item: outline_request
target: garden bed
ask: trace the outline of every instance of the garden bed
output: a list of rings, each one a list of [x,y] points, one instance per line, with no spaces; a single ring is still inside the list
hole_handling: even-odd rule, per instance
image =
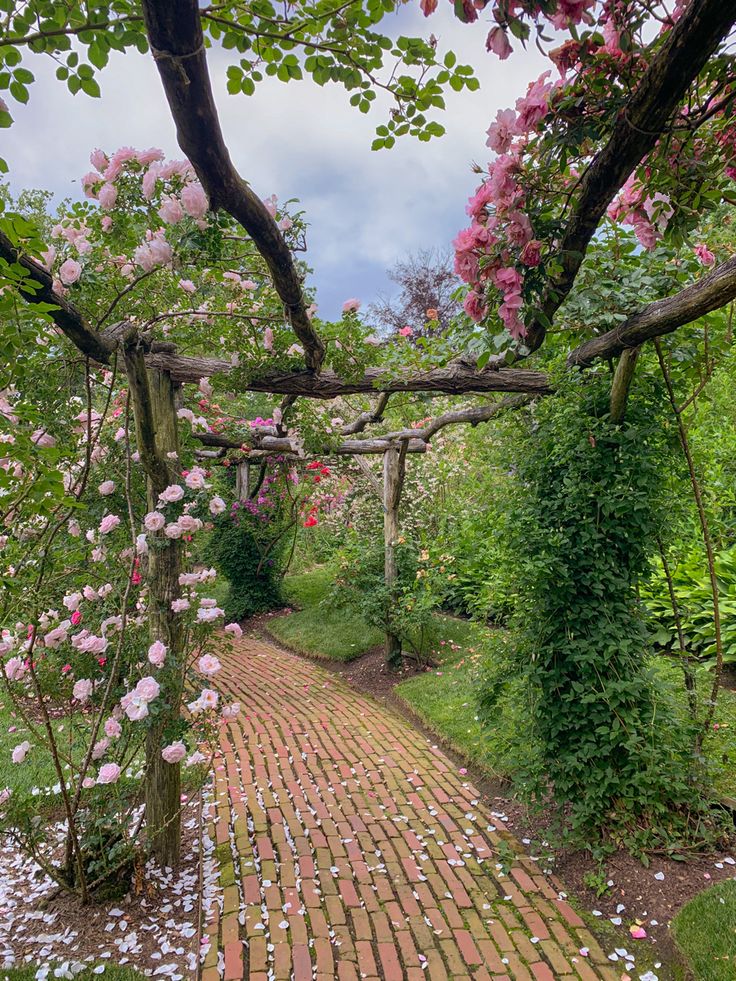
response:
[[[217,869],[213,857],[213,844],[206,835],[200,839],[200,821],[193,801],[191,810],[184,814],[181,867],[176,873],[156,866],[152,859],[136,871],[131,890],[124,896],[81,907],[77,897],[58,890],[54,882],[7,838],[0,849],[0,967],[9,981],[49,976],[90,978],[101,975],[120,981],[132,981],[143,973],[177,981],[196,976],[203,931],[217,900]]]

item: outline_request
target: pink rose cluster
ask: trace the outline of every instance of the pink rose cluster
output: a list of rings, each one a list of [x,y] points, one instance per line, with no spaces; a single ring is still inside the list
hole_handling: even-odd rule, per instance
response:
[[[160,692],[160,686],[156,680],[149,675],[140,679],[134,689],[123,696],[120,702],[122,709],[131,721],[138,721],[148,716],[150,702],[157,698]]]
[[[550,100],[558,84],[550,82],[548,71],[530,85],[525,96],[517,100],[515,110],[500,110],[489,128],[487,145],[498,154],[488,167],[488,178],[483,181],[469,200],[466,210],[472,224],[459,232],[453,243],[455,251],[455,271],[471,288],[464,302],[464,310],[477,323],[487,315],[487,289],[494,286],[501,296],[499,314],[506,328],[513,337],[520,338],[527,332],[520,315],[525,269],[541,263],[541,243],[535,239],[532,224],[524,210],[525,194],[522,184],[522,154],[528,135],[538,129],[548,114]]]
[[[643,248],[651,250],[662,237],[674,212],[669,197],[659,192],[649,195],[634,173],[632,174],[623,186],[620,193],[607,210],[609,218],[613,221],[633,227],[636,236]]]

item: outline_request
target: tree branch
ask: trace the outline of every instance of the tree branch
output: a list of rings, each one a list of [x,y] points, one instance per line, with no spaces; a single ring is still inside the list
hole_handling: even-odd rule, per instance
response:
[[[582,178],[576,203],[560,243],[562,273],[549,284],[542,308],[549,321],[571,290],[589,244],[608,206],[640,161],[653,149],[694,80],[698,76],[736,21],[736,5],[722,0],[694,0],[686,6],[680,19],[667,34],[626,105],[619,115],[608,141],[593,160]],[[537,350],[545,338],[545,328],[539,320],[530,326],[525,342],[530,351]],[[505,363],[501,357],[492,360],[497,364]]]
[[[242,225],[267,263],[276,290],[285,307],[287,319],[304,348],[307,369],[317,372],[324,358],[325,346],[315,331],[307,314],[301,280],[291,253],[273,218],[261,200],[240,176],[233,165],[224,141],[210,83],[199,8],[196,0],[143,0],[142,5],[149,41],[176,127],[179,145],[191,162],[209,198],[213,210],[224,209]]]
[[[699,280],[672,296],[653,302],[630,317],[618,327],[586,342],[572,351],[568,357],[568,365],[583,367],[588,366],[597,359],[616,356],[626,349],[637,347],[645,341],[674,331],[678,328],[726,305],[736,297],[736,257],[733,257]]]
[[[0,231],[0,258],[11,264],[17,263],[22,266],[37,288],[32,293],[20,289],[24,300],[32,306],[36,304],[50,304],[57,308],[47,312],[53,321],[82,353],[101,363],[108,363],[113,347],[88,325],[83,315],[63,297],[55,293],[53,287],[53,278],[38,262],[22,253],[5,234]]]

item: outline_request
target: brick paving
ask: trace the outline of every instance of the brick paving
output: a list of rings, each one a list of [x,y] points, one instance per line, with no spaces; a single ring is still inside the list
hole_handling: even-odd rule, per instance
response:
[[[620,977],[573,909],[559,896],[560,884],[540,869],[479,799],[481,795],[451,761],[407,722],[315,664],[246,636],[223,659],[218,685],[224,699],[241,701],[242,713],[221,732],[221,756],[215,768],[215,807],[211,832],[216,841],[224,893],[222,912],[209,927],[211,946],[202,968],[202,981],[246,979],[250,981],[412,980],[543,981],[573,979],[614,981]],[[497,869],[497,847],[504,840],[518,854],[509,876]]]

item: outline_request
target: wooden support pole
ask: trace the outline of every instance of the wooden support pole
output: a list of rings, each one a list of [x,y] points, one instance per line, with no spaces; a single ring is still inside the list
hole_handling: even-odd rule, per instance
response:
[[[401,662],[402,648],[400,637],[390,629],[389,613],[395,601],[398,576],[396,553],[396,546],[399,536],[399,508],[405,475],[406,453],[406,442],[392,447],[384,453],[383,462],[384,548],[384,571],[387,594],[387,626],[385,647],[386,661],[390,666],[395,667]]]

